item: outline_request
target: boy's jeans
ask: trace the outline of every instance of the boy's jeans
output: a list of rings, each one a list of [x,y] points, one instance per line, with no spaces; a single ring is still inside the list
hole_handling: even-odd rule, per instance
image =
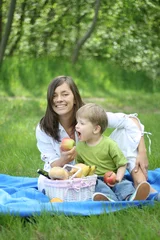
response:
[[[117,201],[122,201],[126,199],[128,197],[126,196],[132,195],[135,191],[135,189],[132,182],[128,180],[124,179],[119,183],[115,184],[115,186],[114,187],[110,187],[106,184],[103,182],[103,178],[99,176],[96,183],[95,192],[99,192],[104,194],[112,199],[112,200]]]

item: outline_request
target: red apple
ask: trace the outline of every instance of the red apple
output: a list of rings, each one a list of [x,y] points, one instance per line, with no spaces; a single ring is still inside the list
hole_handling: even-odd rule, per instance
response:
[[[116,175],[113,171],[109,171],[105,173],[103,179],[106,184],[112,187],[112,185],[113,187],[116,182]]]
[[[72,149],[73,147],[74,145],[75,147],[75,141],[73,139],[69,138],[63,138],[61,143],[60,147],[62,151],[68,151]]]

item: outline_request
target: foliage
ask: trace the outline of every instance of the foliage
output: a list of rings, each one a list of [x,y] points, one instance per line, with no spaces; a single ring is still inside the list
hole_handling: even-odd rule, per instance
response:
[[[115,0],[114,2],[110,0],[101,0],[97,23],[94,31],[89,39],[85,43],[80,52],[80,58],[89,60],[94,57],[101,61],[103,59],[117,64],[128,70],[135,71],[145,72],[148,78],[153,81],[155,86],[160,78],[159,62],[160,56],[160,0],[144,0],[140,1],[136,0]],[[94,14],[94,10],[95,0],[86,1],[82,0],[42,0],[38,1],[34,0],[27,1],[21,0],[17,2],[12,29],[6,52],[6,56],[23,56],[38,57],[51,56],[52,58],[59,57],[66,57],[67,61],[71,61],[74,50],[77,43],[84,35],[91,25]],[[8,1],[4,0],[2,8],[2,23],[3,27],[7,21]],[[2,30],[4,31],[4,26]]]
[[[160,38],[160,31],[159,27],[160,19],[160,8],[159,1],[130,1],[125,0],[121,1],[115,1],[114,4],[110,0],[110,4],[106,4],[102,10],[103,17],[106,11],[108,13],[106,17],[100,19],[99,30],[97,33],[99,40],[97,48],[92,48],[96,55],[99,56],[99,52],[103,52],[103,56],[104,56],[113,61],[115,61],[127,69],[131,69],[136,71],[143,70],[147,72],[148,76],[152,77],[152,79],[156,79],[159,75],[159,67],[160,45],[159,36]],[[95,53],[97,49],[98,53]]]

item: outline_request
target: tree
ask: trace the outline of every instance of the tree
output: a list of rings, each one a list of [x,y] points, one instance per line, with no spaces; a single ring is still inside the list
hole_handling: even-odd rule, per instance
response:
[[[16,5],[16,0],[11,0],[9,9],[8,13],[8,17],[6,25],[3,36],[2,36],[0,44],[0,65],[2,64],[5,52],[5,51],[9,37],[11,30],[11,28],[13,20],[14,13]]]
[[[27,1],[23,0],[17,1],[15,13],[12,25],[12,31],[8,31],[11,35],[7,37],[7,31],[8,17],[6,16],[11,2],[4,0],[0,0],[0,51],[1,58],[9,56],[21,56],[21,58],[30,57],[43,57],[45,56],[66,58],[69,61],[76,63],[79,57],[84,58],[96,58],[115,63],[128,70],[136,71],[143,71],[153,80],[159,79],[160,73],[159,63],[160,55],[160,9],[159,0],[130,0],[132,1],[124,0],[87,0],[33,0]],[[6,28],[3,26],[7,21]],[[3,42],[2,39],[2,31],[3,33]]]
[[[20,11],[21,9],[21,14],[19,18],[18,27],[17,25],[18,31],[17,29],[17,34],[15,42],[13,42],[12,46],[9,52],[9,56],[12,56],[14,53],[15,49],[16,49],[18,44],[20,41],[23,34],[23,25],[25,17],[25,11],[26,5],[26,1],[22,2],[21,4]]]
[[[2,0],[0,0],[0,40],[2,37]]]
[[[91,26],[82,38],[79,40],[78,41],[75,47],[72,58],[72,63],[75,64],[77,62],[79,53],[80,50],[87,40],[91,35],[93,32],[95,28],[98,17],[98,13],[100,5],[100,0],[96,0],[95,3],[95,13]]]

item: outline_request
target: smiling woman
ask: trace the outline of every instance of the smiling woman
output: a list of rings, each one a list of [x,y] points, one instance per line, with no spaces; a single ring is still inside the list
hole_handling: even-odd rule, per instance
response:
[[[67,116],[70,117],[69,115],[73,113],[74,110],[73,109],[75,103],[74,98],[74,96],[72,92],[67,83],[63,83],[62,85],[56,88],[53,98],[53,109],[59,116],[59,120],[63,119],[65,115],[66,118]]]
[[[44,116],[40,121],[36,129],[37,146],[41,153],[41,159],[45,162],[44,166],[44,170],[49,171],[51,167],[58,166],[64,167],[63,166],[68,163],[73,164],[75,159],[76,153],[75,147],[68,151],[61,151],[60,146],[62,139],[67,138],[71,138],[77,142],[77,136],[75,132],[76,118],[76,113],[79,108],[84,104],[82,100],[77,87],[71,77],[65,76],[59,76],[53,80],[50,84],[48,88],[47,99],[48,102],[46,112]],[[39,182],[44,182],[43,181],[43,176],[39,176]],[[39,186],[42,184],[40,183]]]
[[[74,132],[74,125],[71,125],[67,123],[66,119],[70,119],[72,124],[72,116],[74,113],[74,107],[75,103],[74,96],[69,86],[65,81],[64,83],[55,89],[55,92],[53,98],[53,110],[59,117],[59,122],[60,122],[62,126],[64,126],[66,131],[71,138],[75,139]]]

